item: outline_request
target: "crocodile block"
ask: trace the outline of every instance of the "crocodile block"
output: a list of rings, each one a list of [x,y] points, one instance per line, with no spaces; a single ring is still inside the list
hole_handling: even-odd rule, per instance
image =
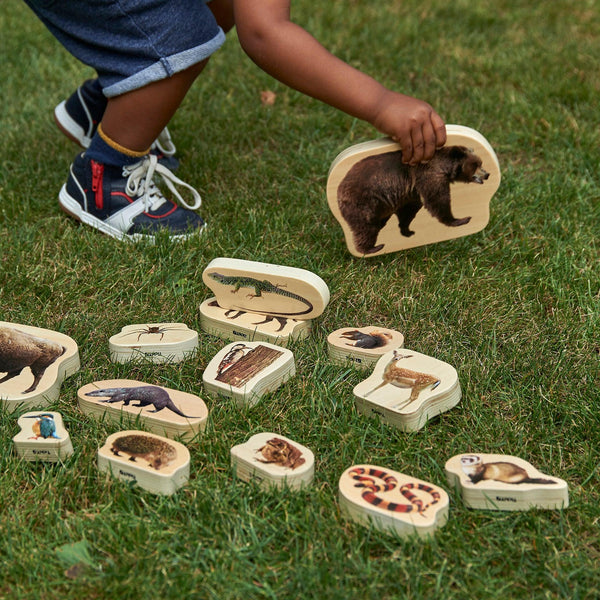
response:
[[[266,341],[285,347],[292,340],[304,339],[309,336],[312,328],[312,320],[301,320],[280,316],[276,317],[233,309],[229,310],[220,307],[215,297],[205,300],[200,306],[200,322],[202,330],[207,333],[228,341],[242,340],[251,341]]]
[[[312,272],[303,269],[230,258],[216,258],[210,262],[203,272],[203,281],[213,292],[220,307],[227,310],[245,311],[257,314],[301,320],[314,319],[322,314],[330,299],[329,289],[324,281]]]

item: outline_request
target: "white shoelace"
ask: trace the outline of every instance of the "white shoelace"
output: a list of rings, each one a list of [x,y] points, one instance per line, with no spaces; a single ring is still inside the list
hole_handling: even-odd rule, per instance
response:
[[[161,132],[151,147],[156,148],[166,156],[172,156],[176,153],[176,149],[171,137],[170,132],[166,126]]]
[[[158,163],[156,155],[147,155],[140,162],[123,167],[123,177],[127,177],[126,192],[131,196],[143,200],[145,209],[153,211],[157,209],[167,200],[153,180],[155,174],[159,174],[180,205],[190,210],[197,210],[201,205],[201,196],[193,187],[179,179],[169,169]],[[191,193],[194,200],[191,204],[184,199],[175,188],[175,185],[187,188]]]

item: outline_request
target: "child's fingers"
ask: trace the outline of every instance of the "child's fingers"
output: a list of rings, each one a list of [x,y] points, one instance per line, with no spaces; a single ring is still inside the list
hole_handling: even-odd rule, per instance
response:
[[[425,119],[421,125],[415,125],[411,132],[411,142],[407,145],[406,154],[403,147],[403,162],[407,163],[413,166],[432,159],[436,150],[444,145],[446,141],[445,123],[433,110],[429,118]]]
[[[434,111],[431,116],[431,122],[433,129],[435,133],[436,141],[436,148],[441,148],[446,142],[446,128],[444,122],[438,114]]]

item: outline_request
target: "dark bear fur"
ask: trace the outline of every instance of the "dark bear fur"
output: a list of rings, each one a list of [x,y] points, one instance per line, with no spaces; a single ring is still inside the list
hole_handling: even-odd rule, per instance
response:
[[[450,184],[454,182],[477,183],[481,184],[490,176],[482,167],[482,160],[465,146],[448,146],[440,149],[429,162],[412,167],[403,163],[400,150],[370,156],[356,163],[348,172],[337,189],[338,206],[353,235],[356,249],[363,254],[372,254],[383,249],[383,244],[376,245],[377,237],[392,215],[397,215],[401,234],[408,237],[415,233],[408,228],[419,210],[424,206],[432,216],[445,225],[455,227],[469,223],[470,217],[455,220],[451,211]]]

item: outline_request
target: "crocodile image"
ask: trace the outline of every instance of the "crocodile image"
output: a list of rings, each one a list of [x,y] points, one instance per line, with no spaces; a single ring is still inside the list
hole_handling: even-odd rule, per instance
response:
[[[297,294],[281,289],[281,287],[273,284],[266,280],[261,281],[254,278],[243,276],[228,276],[215,272],[209,274],[209,277],[224,285],[233,286],[232,293],[236,293],[240,288],[254,288],[254,294],[250,295],[251,298],[260,297],[265,293],[271,293],[298,301],[307,306],[306,310],[300,312],[292,313],[287,312],[283,313],[279,313],[268,311],[268,315],[279,316],[277,315],[296,316],[304,315],[313,311],[314,307],[310,301]]]

